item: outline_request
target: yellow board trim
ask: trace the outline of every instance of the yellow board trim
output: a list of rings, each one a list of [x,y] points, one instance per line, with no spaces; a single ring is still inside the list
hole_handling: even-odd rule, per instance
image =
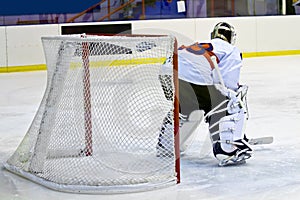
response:
[[[123,60],[110,61],[102,62],[102,64],[99,64],[99,62],[92,62],[91,65],[92,67],[115,66],[133,65],[144,64],[163,63],[165,60],[165,58],[143,58],[139,59]],[[270,56],[279,56],[296,55],[300,55],[300,50],[287,50],[283,51],[279,51],[259,52],[247,52],[243,53],[243,58],[261,57]],[[45,64],[41,64],[37,65],[16,66],[4,67],[0,67],[0,73],[21,72],[31,71],[46,70],[47,68]]]
[[[145,64],[154,64],[159,63],[161,64],[165,62],[166,60],[166,58],[162,57],[160,58],[141,58],[137,59],[119,60],[114,60],[98,61],[94,61],[90,62],[90,67],[94,68],[99,67],[116,67],[133,66]],[[78,63],[71,63],[71,67],[78,67]],[[81,64],[80,62],[80,66],[81,68]]]
[[[259,57],[272,56],[279,56],[294,55],[298,55],[300,54],[300,50],[286,50],[284,51],[277,51],[261,52],[249,52],[243,53],[243,58]]]
[[[90,67],[103,67],[107,66],[112,67],[129,66],[133,66],[137,65],[146,64],[164,63],[166,59],[165,57],[160,57],[162,58],[141,58],[135,59],[121,60],[117,60],[97,61],[91,61],[90,63]],[[46,70],[47,68],[45,64],[41,64],[39,65],[17,66],[5,67],[0,67],[0,73],[18,72],[35,71],[42,70]],[[71,63],[71,67],[74,68],[74,67],[78,67],[78,63]]]
[[[19,66],[2,67],[0,67],[0,73],[4,73],[17,72],[24,72],[31,71],[46,70],[47,68],[46,69],[46,64],[41,64],[37,65],[33,65]]]

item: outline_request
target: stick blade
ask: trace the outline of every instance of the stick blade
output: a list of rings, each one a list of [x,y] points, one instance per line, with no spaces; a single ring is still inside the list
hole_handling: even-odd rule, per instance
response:
[[[274,139],[272,136],[267,136],[269,137],[265,137],[255,138],[249,139],[248,143],[251,145],[258,145],[269,144],[273,143]]]

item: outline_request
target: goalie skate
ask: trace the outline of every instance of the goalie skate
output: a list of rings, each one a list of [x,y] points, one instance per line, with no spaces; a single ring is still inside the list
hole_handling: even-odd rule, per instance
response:
[[[244,164],[246,163],[246,159],[249,159],[251,157],[252,153],[253,152],[249,152],[248,149],[244,149],[244,150],[239,151],[238,150],[236,154],[228,157],[224,159],[220,160],[219,165],[220,167],[232,165],[237,165]]]

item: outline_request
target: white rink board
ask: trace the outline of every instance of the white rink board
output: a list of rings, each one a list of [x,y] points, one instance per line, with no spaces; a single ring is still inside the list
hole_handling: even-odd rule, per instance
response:
[[[299,14],[294,16],[269,16],[247,17],[207,18],[173,19],[125,21],[104,22],[90,23],[81,23],[44,25],[24,26],[14,26],[0,27],[0,44],[6,41],[8,46],[0,45],[0,56],[7,58],[7,64],[0,60],[0,67],[5,66],[22,66],[38,64],[45,64],[41,42],[41,37],[51,35],[60,35],[61,26],[70,25],[90,25],[132,23],[132,34],[172,34],[177,38],[179,46],[183,44],[188,45],[196,40],[205,40],[210,38],[210,33],[217,22],[222,21],[226,21],[232,23],[235,27],[238,35],[236,45],[243,53],[256,52],[292,50],[300,50],[300,38],[296,36],[300,35],[300,29],[295,25],[299,24],[300,18]],[[1,29],[7,29],[6,33],[2,33]]]
[[[7,61],[6,57],[7,53],[7,50],[6,45],[7,47],[6,40],[6,27],[2,26],[0,28],[0,68],[2,67],[6,67],[7,65]]]

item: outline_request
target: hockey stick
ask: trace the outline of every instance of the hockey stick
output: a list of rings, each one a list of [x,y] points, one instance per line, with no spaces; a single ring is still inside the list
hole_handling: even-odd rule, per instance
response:
[[[272,136],[269,136],[265,137],[253,138],[249,139],[248,143],[251,145],[258,145],[269,144],[273,143],[273,139],[274,140]]]
[[[253,138],[249,139],[248,143],[251,145],[255,145],[270,144],[273,142],[273,137],[271,136],[269,137],[265,137]],[[217,61],[215,56],[213,56],[211,57],[213,64],[214,62],[215,69],[217,73],[218,77],[223,88],[226,88],[220,72],[220,70],[218,66]],[[243,105],[242,101],[241,103],[240,101],[241,105]]]
[[[217,63],[217,60],[216,56],[211,56],[211,61],[212,61],[214,65],[214,69],[215,69],[219,79],[220,83],[223,87],[224,89],[225,87],[225,85],[222,77],[221,74],[220,70]]]
[[[270,144],[273,142],[273,137],[271,136],[267,137],[265,137],[253,138],[249,139],[248,143],[251,145],[255,145]],[[223,80],[221,74],[220,70],[218,66],[216,57],[215,56],[211,56],[211,59],[213,63],[219,80],[222,87],[225,88],[226,88]],[[242,101],[240,101],[241,104],[244,108],[244,105]]]

